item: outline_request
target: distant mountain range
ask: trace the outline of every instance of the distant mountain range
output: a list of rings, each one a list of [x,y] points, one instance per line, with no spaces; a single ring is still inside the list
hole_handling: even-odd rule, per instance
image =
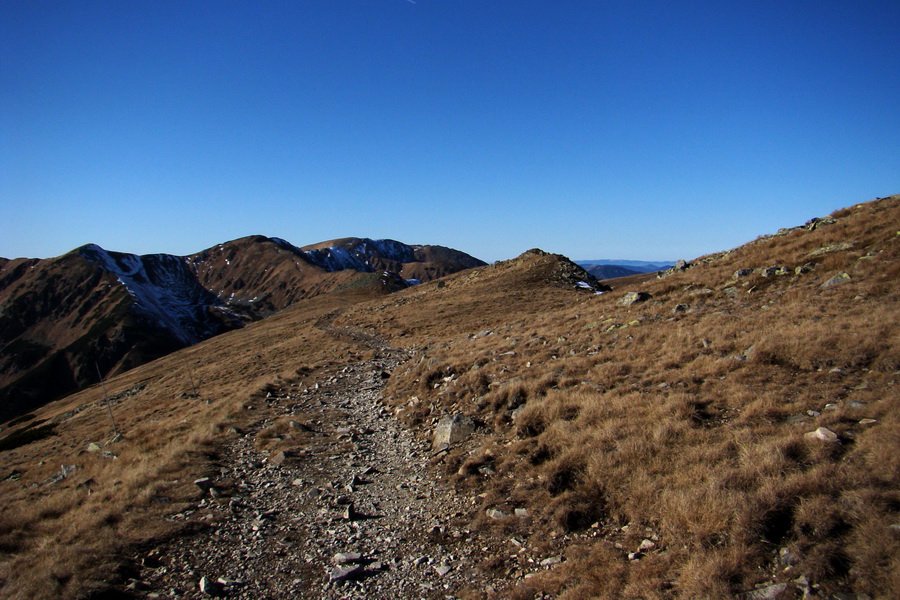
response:
[[[574,261],[579,265],[583,267],[592,275],[599,279],[608,279],[643,273],[649,273],[666,270],[676,263],[673,262],[654,262],[630,260],[602,259],[596,260],[588,260]]]
[[[278,237],[251,236],[221,244],[187,257],[164,254],[138,255],[109,251],[90,243],[57,258],[0,260],[0,421],[96,381],[98,376],[118,373],[168,353],[267,316],[299,300],[344,288],[365,289],[374,296],[486,263],[460,251],[439,246],[409,245],[393,240],[342,238],[299,248]]]

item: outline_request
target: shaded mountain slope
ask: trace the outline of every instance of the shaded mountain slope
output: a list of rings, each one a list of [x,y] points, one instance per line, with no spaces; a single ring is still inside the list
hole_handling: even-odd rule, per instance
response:
[[[638,274],[642,272],[617,265],[592,265],[585,267],[588,272],[599,279],[608,279]]]
[[[98,373],[118,372],[228,329],[228,321],[212,309],[221,302],[194,281],[184,265],[167,257],[148,257],[139,261],[132,255],[108,253],[95,246],[88,246],[54,259],[7,264],[0,280],[0,349],[0,418],[8,418],[89,382],[97,381]]]
[[[366,238],[342,238],[304,247],[303,250],[310,261],[329,271],[352,269],[360,271],[375,271],[382,270],[396,273],[409,280],[428,281],[462,270],[486,265],[486,263],[457,250],[440,246],[422,245],[411,246],[392,240],[373,240]]]

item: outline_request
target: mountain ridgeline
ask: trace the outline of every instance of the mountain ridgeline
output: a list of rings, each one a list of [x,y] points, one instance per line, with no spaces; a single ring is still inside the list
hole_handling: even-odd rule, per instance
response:
[[[117,373],[269,315],[303,299],[346,289],[375,296],[486,263],[462,252],[439,246],[414,246],[391,240],[345,238],[299,248],[280,238],[248,236],[187,256],[156,254],[140,256],[106,250],[90,243],[57,258],[0,260],[0,422],[98,380],[99,376]]]

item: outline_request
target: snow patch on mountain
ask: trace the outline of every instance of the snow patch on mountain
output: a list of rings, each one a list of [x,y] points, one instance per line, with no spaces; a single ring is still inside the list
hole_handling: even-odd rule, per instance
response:
[[[208,310],[213,307],[222,307],[223,303],[213,294],[202,287],[197,281],[184,258],[165,254],[158,254],[141,256],[107,251],[94,243],[79,248],[80,255],[100,268],[114,275],[133,298],[135,311],[153,323],[168,331],[182,343],[191,344],[201,341],[211,334],[208,319]]]
[[[415,247],[410,246],[394,240],[385,239],[375,240],[366,238],[360,240],[348,249],[341,246],[333,246],[321,249],[309,250],[304,252],[308,260],[314,264],[330,272],[351,269],[367,272],[373,272],[377,268],[372,263],[372,258],[379,258],[399,262],[415,262]]]

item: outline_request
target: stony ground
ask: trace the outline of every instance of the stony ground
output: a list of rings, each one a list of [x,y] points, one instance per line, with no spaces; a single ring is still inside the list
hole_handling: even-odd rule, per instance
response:
[[[196,532],[178,537],[138,558],[144,565],[131,587],[143,598],[205,598],[211,595],[246,599],[309,598],[455,598],[461,590],[499,591],[504,585],[478,569],[479,540],[466,528],[468,505],[432,476],[427,467],[434,450],[425,442],[415,439],[380,402],[384,379],[404,357],[401,352],[383,348],[377,358],[350,366],[310,388],[291,387],[271,391],[263,407],[250,408],[265,415],[252,429],[231,431],[221,450],[218,474],[197,485],[210,490],[193,508],[173,516]],[[303,443],[287,454],[255,451],[254,439],[275,420],[296,417],[288,427]]]

